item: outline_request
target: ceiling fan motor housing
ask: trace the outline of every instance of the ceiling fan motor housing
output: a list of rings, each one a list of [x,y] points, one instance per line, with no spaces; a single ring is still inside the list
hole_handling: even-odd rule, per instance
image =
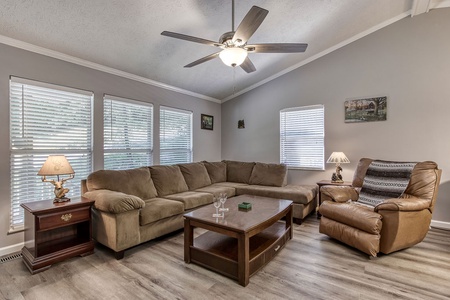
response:
[[[231,32],[227,32],[221,35],[219,39],[219,43],[222,44],[227,47],[241,47],[246,44],[245,43],[241,43],[243,42],[239,39],[234,42],[233,43],[233,39],[235,32],[233,31],[229,31]]]

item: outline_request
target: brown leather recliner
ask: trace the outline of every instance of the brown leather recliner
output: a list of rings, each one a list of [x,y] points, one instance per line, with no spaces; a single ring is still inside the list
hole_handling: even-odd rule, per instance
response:
[[[374,257],[380,252],[386,254],[412,246],[422,241],[425,237],[429,229],[433,210],[437,195],[441,172],[436,163],[429,161],[417,163],[412,172],[410,181],[403,195],[398,198],[387,199],[373,208],[353,203],[358,199],[367,169],[373,160],[364,157],[359,162],[353,178],[352,186],[321,186],[321,193],[322,203],[318,211],[322,215],[319,228],[320,232],[358,249]]]

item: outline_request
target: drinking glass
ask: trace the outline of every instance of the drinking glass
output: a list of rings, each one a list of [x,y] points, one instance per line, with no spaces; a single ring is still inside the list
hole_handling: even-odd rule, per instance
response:
[[[223,215],[218,213],[220,212],[218,211],[221,204],[220,199],[219,197],[214,196],[213,200],[213,204],[216,209],[216,213],[212,215],[214,216],[213,217],[219,218],[217,217],[223,217]]]
[[[229,208],[225,208],[224,205],[227,199],[227,194],[225,193],[221,193],[219,198],[222,205],[222,208],[218,209],[223,212],[228,212],[229,210]]]

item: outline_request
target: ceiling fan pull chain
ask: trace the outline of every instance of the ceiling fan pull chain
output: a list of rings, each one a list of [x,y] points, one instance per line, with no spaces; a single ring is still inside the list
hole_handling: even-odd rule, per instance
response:
[[[234,66],[233,68],[233,95],[234,95],[236,90],[235,81],[235,72],[236,68]]]

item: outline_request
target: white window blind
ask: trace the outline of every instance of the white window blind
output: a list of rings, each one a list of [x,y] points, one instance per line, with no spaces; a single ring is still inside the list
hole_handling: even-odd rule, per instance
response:
[[[91,110],[93,93],[85,91],[37,82],[19,78],[11,77],[10,84],[10,168],[11,216],[10,221],[11,231],[23,229],[24,218],[23,211],[19,204],[23,203],[54,198],[54,186],[48,183],[43,183],[37,174],[47,158],[51,154],[64,154],[75,171],[75,179],[67,181],[64,186],[70,189],[69,199],[81,195],[80,180],[87,177],[92,169],[92,149]]]
[[[192,162],[192,112],[168,107],[160,106],[160,165],[168,164],[187,163]]]
[[[110,169],[119,170],[135,168],[143,166],[149,166],[153,164],[152,154],[153,150],[152,132],[153,124],[153,106],[152,104],[125,99],[108,95],[104,95],[104,169]]]
[[[299,168],[319,170],[324,170],[324,105],[307,106],[285,109],[280,111],[280,162],[285,164],[289,167],[294,168]]]

